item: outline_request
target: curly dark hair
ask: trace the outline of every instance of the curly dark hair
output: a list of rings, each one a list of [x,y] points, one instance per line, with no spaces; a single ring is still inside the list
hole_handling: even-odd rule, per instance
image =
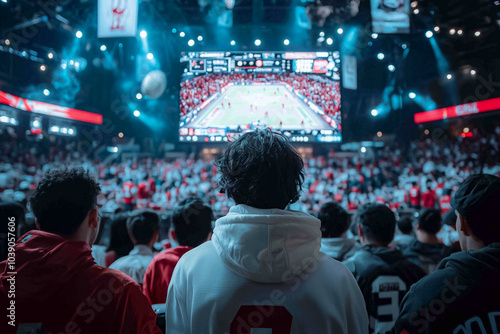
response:
[[[85,169],[80,168],[68,168],[50,171],[46,173],[44,177],[39,183],[29,201],[29,206],[36,218],[41,230],[52,233],[64,236],[73,236],[89,212],[96,204],[96,199],[101,190],[99,185]]]
[[[369,203],[360,207],[357,211],[357,215],[356,222],[361,225],[364,234],[368,240],[375,241],[387,245],[393,240],[396,226],[396,221],[394,213],[386,206],[382,204]]]
[[[318,218],[321,222],[321,229],[323,238],[336,238],[342,236],[346,232],[350,225],[350,219],[349,215],[345,209],[340,206],[337,202],[327,202],[322,205],[318,214]]]
[[[234,199],[237,204],[245,204],[257,208],[266,209],[275,208],[284,209],[288,204],[296,202],[299,198],[304,180],[304,167],[302,158],[284,135],[272,131],[268,128],[244,134],[235,141],[231,143],[225,153],[215,163],[221,175],[218,181],[221,192]]]

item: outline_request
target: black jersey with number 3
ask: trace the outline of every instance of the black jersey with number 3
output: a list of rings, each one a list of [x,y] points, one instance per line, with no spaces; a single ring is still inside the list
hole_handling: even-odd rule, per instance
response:
[[[399,250],[385,247],[375,247],[368,245],[359,250],[354,256],[344,262],[354,275],[363,294],[366,304],[367,310],[370,320],[370,325],[369,332],[379,334],[391,333],[399,312],[399,306],[403,298],[413,284],[425,276],[425,272],[418,266],[405,259]]]

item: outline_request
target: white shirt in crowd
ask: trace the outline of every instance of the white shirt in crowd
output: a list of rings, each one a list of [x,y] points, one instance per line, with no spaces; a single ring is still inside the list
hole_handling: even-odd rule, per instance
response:
[[[136,245],[130,253],[126,256],[120,258],[110,265],[109,269],[110,268],[118,270],[126,274],[136,281],[137,283],[142,284],[146,270],[149,264],[153,258],[155,254],[153,253],[152,249],[145,245]]]

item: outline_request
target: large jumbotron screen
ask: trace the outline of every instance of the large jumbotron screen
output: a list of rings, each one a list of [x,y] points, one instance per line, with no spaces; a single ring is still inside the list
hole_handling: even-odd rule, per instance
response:
[[[340,62],[339,52],[248,52],[187,52],[182,54],[181,59],[182,73],[180,95],[180,122],[179,133],[181,142],[224,142],[239,134],[259,128],[269,127],[285,134],[294,142],[341,142],[341,105],[339,68]]]

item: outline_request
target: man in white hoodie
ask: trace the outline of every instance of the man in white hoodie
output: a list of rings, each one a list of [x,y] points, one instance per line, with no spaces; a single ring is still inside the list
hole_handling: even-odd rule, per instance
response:
[[[321,234],[319,220],[305,213],[284,210],[287,205],[298,200],[304,177],[303,162],[300,156],[283,135],[264,129],[244,134],[229,146],[226,152],[216,163],[220,174],[219,186],[236,204],[227,215],[216,221],[212,239],[184,255],[176,266],[168,291],[166,306],[166,331],[170,334],[205,333],[223,334],[252,333],[295,334],[326,333],[368,333],[368,321],[363,297],[353,276],[343,264],[320,252]]]

